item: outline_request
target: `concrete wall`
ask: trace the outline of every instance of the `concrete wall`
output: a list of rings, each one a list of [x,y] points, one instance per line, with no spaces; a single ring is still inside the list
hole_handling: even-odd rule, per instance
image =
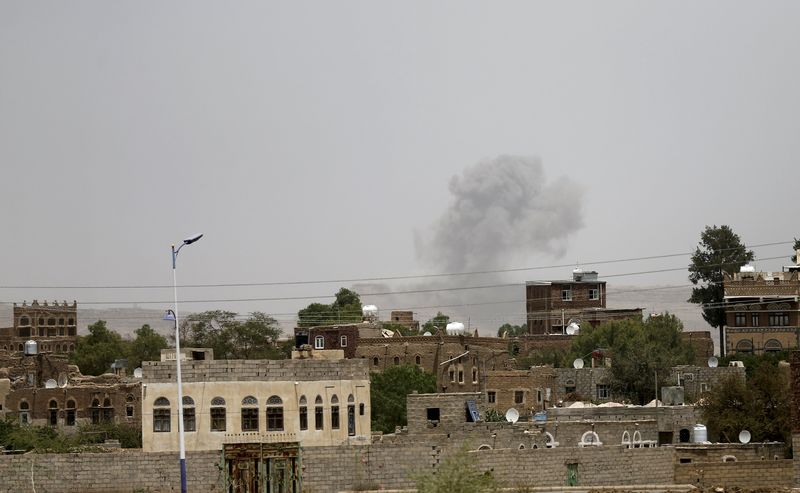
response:
[[[793,460],[787,460],[757,461],[715,462],[684,464],[675,464],[675,483],[682,484],[690,484],[702,488],[714,486],[721,487],[756,488],[760,491],[768,491],[772,488],[785,488],[792,485],[793,477]]]

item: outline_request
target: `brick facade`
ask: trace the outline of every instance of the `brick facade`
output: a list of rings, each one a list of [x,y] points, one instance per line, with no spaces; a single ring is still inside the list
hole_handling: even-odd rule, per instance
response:
[[[66,301],[60,304],[56,302],[49,304],[45,301],[41,304],[35,299],[31,304],[13,305],[13,327],[0,329],[0,348],[6,351],[17,352],[23,352],[25,341],[32,340],[37,341],[39,351],[58,353],[68,353],[74,351],[77,333],[77,303],[73,301],[70,306]]]

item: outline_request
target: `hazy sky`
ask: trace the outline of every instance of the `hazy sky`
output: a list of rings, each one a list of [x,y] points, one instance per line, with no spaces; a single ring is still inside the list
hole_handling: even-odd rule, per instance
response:
[[[581,263],[603,275],[685,267],[689,257],[601,265],[593,261],[689,252],[706,224],[729,224],[750,244],[790,241],[797,232],[800,140],[800,2],[373,2],[328,1],[246,2],[16,2],[0,1],[0,208],[3,212],[0,301],[76,299],[81,303],[161,301],[144,307],[168,308],[172,289],[21,289],[13,286],[170,285],[170,244],[198,231],[207,236],[180,254],[178,283],[252,283],[381,277],[444,272],[454,266],[505,268]],[[288,286],[181,288],[184,300],[219,300],[329,295],[345,283]],[[312,300],[182,304],[183,310],[213,308],[289,315]],[[558,206],[549,223],[483,202],[463,202],[470,180],[510,200],[513,211]],[[685,270],[608,278],[609,285],[685,285]],[[513,190],[490,179],[492,165],[509,159],[532,164]],[[511,229],[532,227],[517,238],[503,234],[493,245],[494,225],[473,229],[484,207]],[[439,249],[449,233],[459,242],[480,245],[486,262],[442,256],[442,251],[458,255],[462,248]],[[503,282],[569,277],[570,267],[506,274]],[[791,245],[757,248],[763,269],[780,269]],[[386,309],[412,303],[374,297],[364,297]],[[440,287],[462,286],[467,279],[436,280]],[[497,301],[491,290],[481,290],[480,299]],[[522,314],[522,304],[497,309]],[[414,310],[424,319],[436,308]],[[409,285],[380,281],[393,290]]]

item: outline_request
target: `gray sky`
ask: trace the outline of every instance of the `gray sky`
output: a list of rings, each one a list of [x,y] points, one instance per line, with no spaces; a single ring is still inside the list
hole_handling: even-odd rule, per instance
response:
[[[796,2],[323,2],[5,2],[0,3],[0,208],[3,212],[0,302],[56,298],[89,301],[171,301],[171,289],[18,289],[19,285],[162,285],[171,283],[169,244],[198,231],[207,236],[181,253],[178,283],[235,283],[377,277],[443,272],[451,266],[484,264],[448,259],[430,253],[458,201],[451,179],[469,180],[469,169],[506,155],[540,162],[543,196],[574,212],[572,227],[553,233],[557,246],[537,241],[498,244],[491,266],[501,268],[581,263],[606,275],[684,267],[689,257],[594,266],[591,261],[689,252],[706,224],[730,224],[749,245],[792,240],[798,207],[793,185],[799,181],[800,90],[800,5]],[[331,295],[339,283],[297,286],[182,288],[181,299],[197,300]],[[197,303],[182,309],[223,308],[241,312],[292,313],[312,300]],[[609,285],[670,285],[686,283],[686,271],[608,278]],[[505,274],[503,282],[568,277],[569,267]],[[500,306],[483,320],[486,326],[525,309],[521,304]],[[790,245],[756,248],[758,258],[788,256]],[[413,301],[364,297],[383,308],[415,306]],[[760,269],[779,269],[786,258],[757,262]],[[453,287],[467,280],[438,280],[436,286]],[[478,299],[497,301],[491,290],[481,290]],[[553,230],[537,222],[536,237]],[[568,183],[565,194],[545,193]],[[423,320],[436,309],[416,309]],[[466,242],[476,230],[459,231]],[[393,290],[410,285],[385,282]]]

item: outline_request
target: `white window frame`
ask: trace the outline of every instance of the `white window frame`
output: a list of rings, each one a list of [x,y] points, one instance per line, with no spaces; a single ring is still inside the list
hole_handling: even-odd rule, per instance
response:
[[[341,335],[340,338],[340,347],[347,347],[347,335]]]
[[[314,337],[314,349],[324,349],[324,336],[319,335]]]
[[[561,300],[564,301],[572,301],[573,298],[572,293],[572,287],[570,286],[568,287],[562,288],[561,293]]]
[[[589,288],[588,293],[588,298],[589,300],[594,301],[599,300],[599,289],[597,288]]]

